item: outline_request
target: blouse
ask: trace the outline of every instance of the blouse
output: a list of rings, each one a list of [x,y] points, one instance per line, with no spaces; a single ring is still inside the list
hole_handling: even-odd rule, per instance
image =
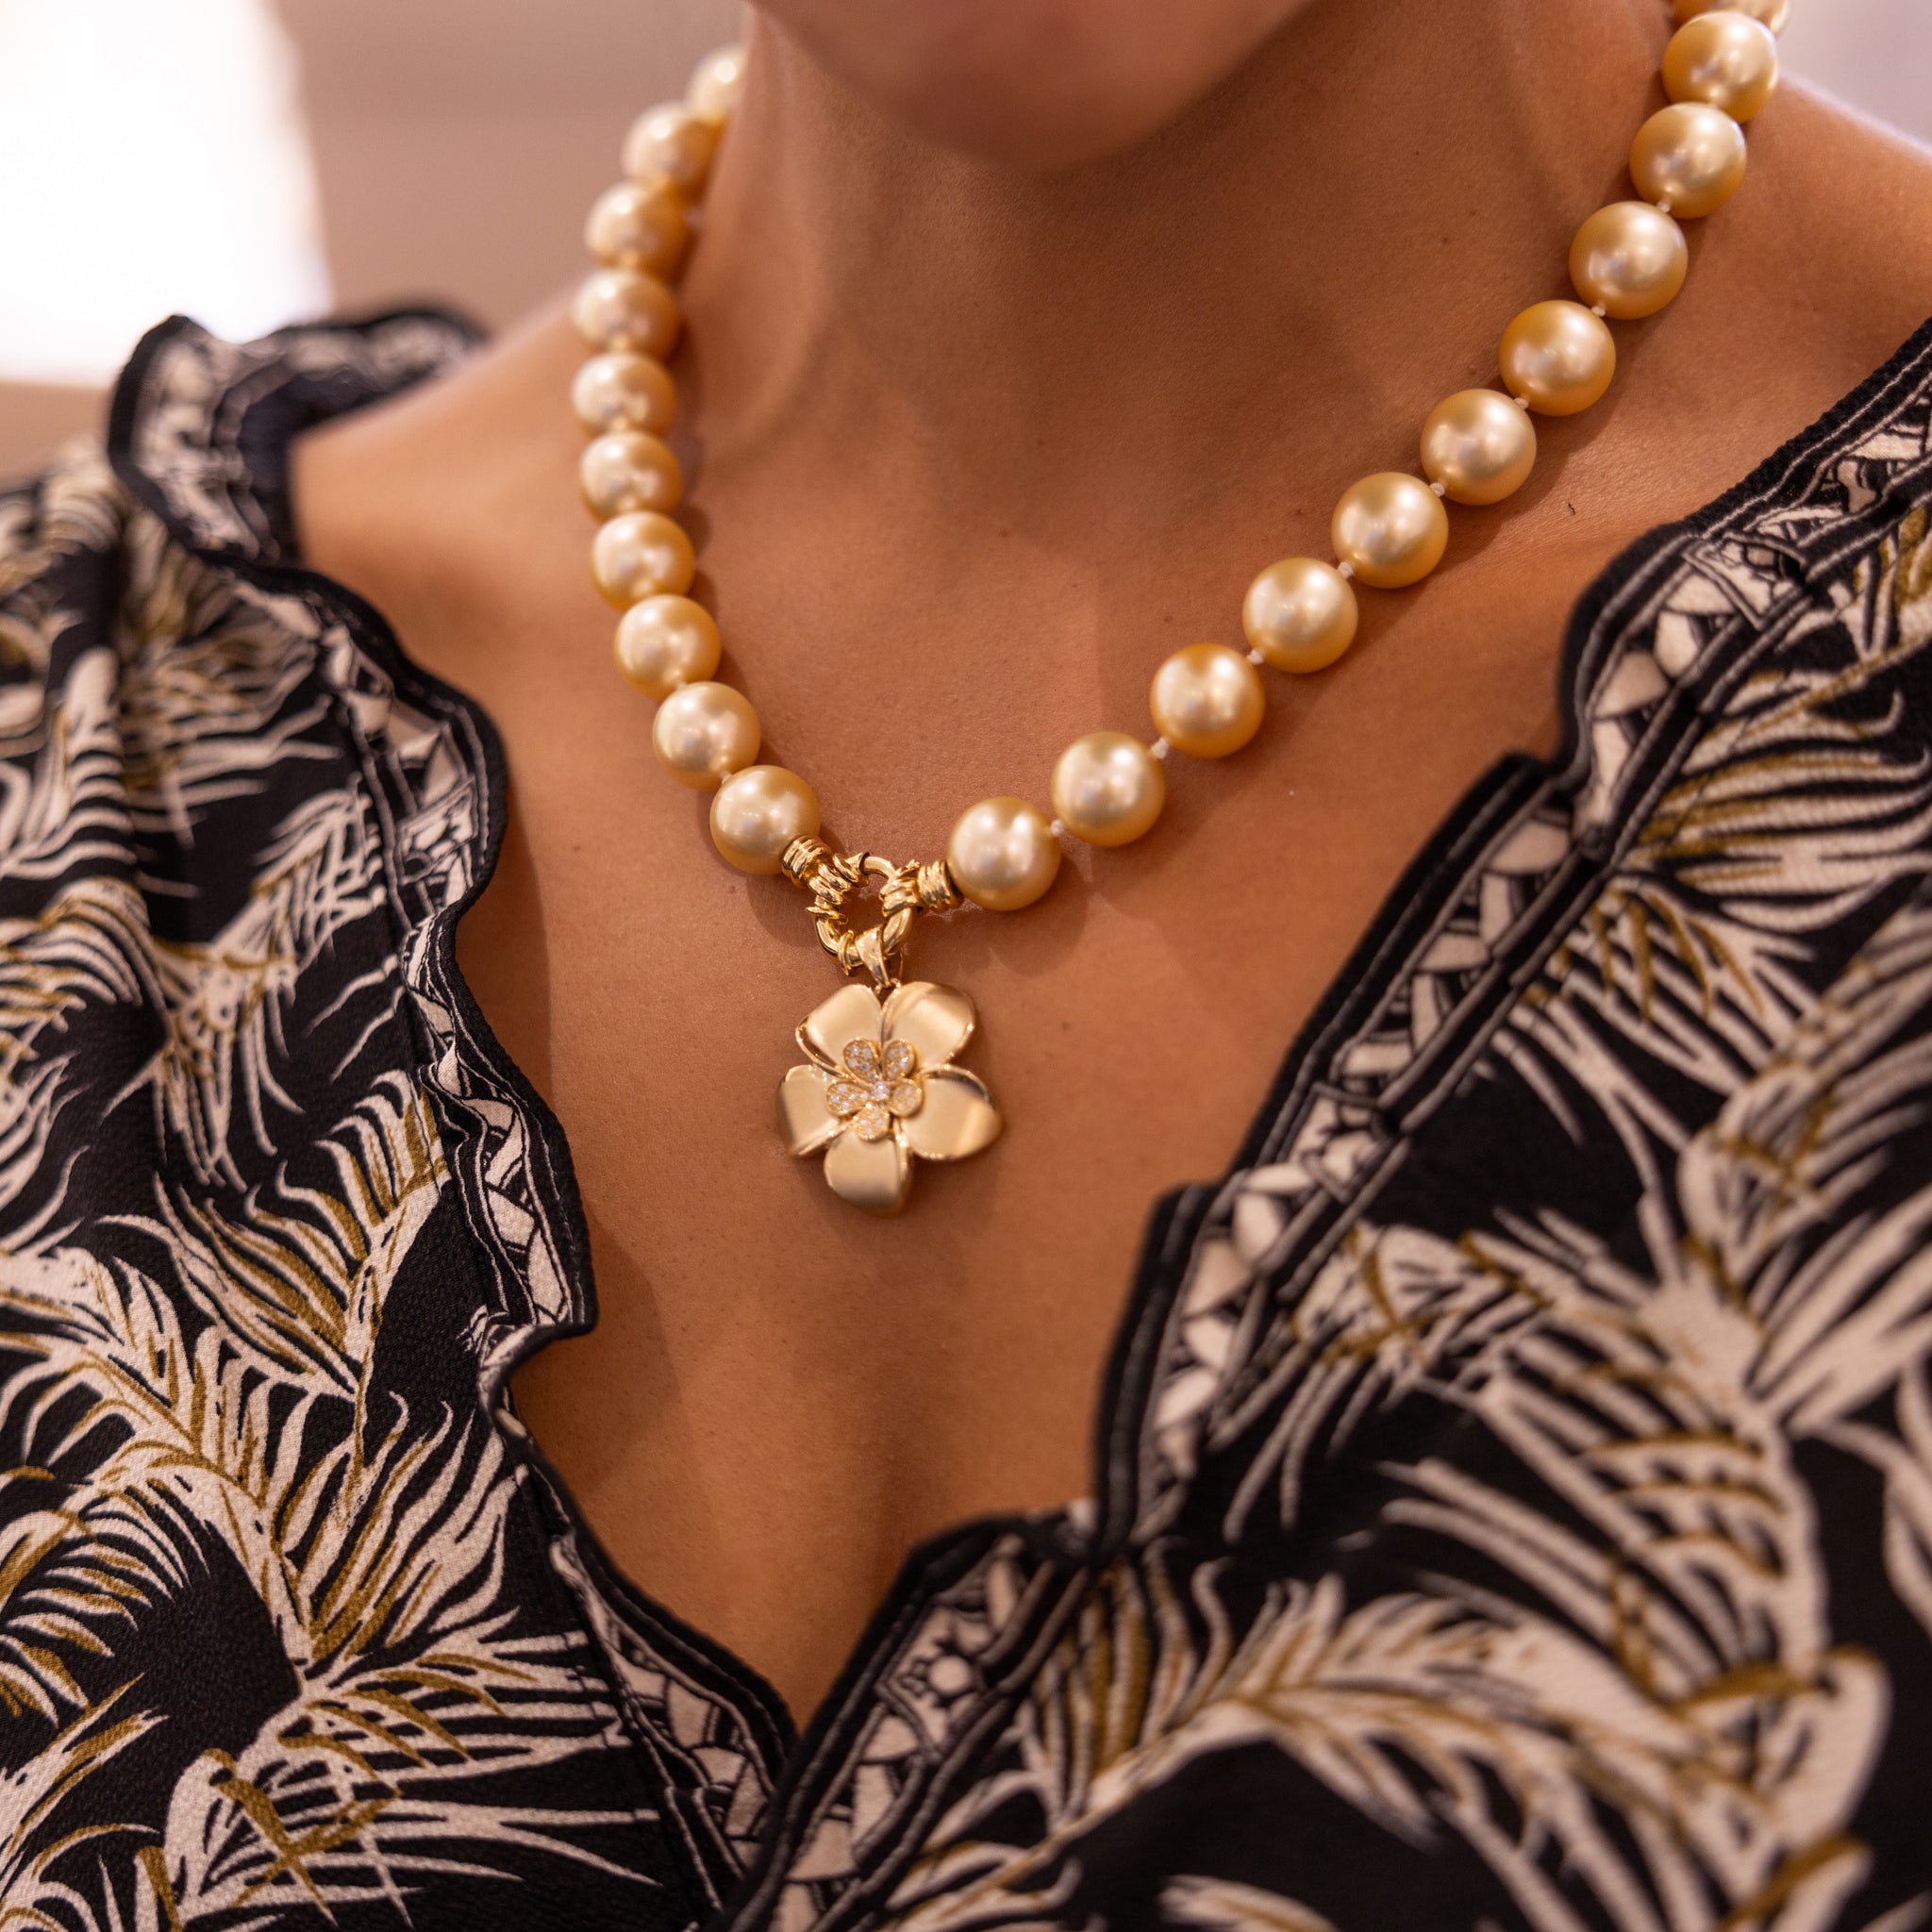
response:
[[[1291,1051],[1227,1174],[1158,1203],[1119,1324],[1092,1503],[947,1533],[915,1552],[806,1736],[755,1673],[620,1575],[505,1401],[510,1365],[594,1317],[585,1226],[560,1127],[493,1039],[455,965],[453,928],[487,876],[505,825],[504,758],[480,708],[410,663],[376,610],[302,564],[288,500],[293,434],[451,368],[474,340],[453,318],[417,311],[229,344],[177,318],[145,339],[118,388],[108,430],[0,496],[0,1924],[71,1932],[901,1927],[1507,1932],[1907,1932],[1932,1916],[1932,328],[1724,498],[1618,558],[1574,612],[1561,674],[1565,748],[1496,765],[1441,825]]]

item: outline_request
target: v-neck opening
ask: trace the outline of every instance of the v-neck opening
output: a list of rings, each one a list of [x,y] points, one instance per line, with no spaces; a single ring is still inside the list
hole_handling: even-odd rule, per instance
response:
[[[1428,905],[1470,882],[1487,839],[1542,796],[1582,801],[1596,767],[1585,683],[1629,638],[1633,618],[1618,617],[1653,564],[1723,525],[1837,436],[1932,354],[1930,323],[1873,375],[1704,509],[1649,532],[1607,563],[1569,613],[1556,680],[1564,739],[1555,758],[1509,753],[1469,787],[1384,895],[1376,915],[1280,1058],[1267,1095],[1244,1125],[1234,1158],[1219,1180],[1177,1188],[1155,1201],[1114,1329],[1095,1411],[1091,1520],[1077,1503],[1026,1515],[994,1514],[952,1524],[911,1548],[822,1702],[801,1725],[759,1670],[646,1592],[609,1557],[565,1479],[525,1431],[517,1440],[584,1552],[602,1596],[718,1684],[767,1756],[772,1783],[758,1844],[714,1924],[738,1924],[769,1904],[794,1822],[841,1734],[862,1710],[893,1636],[944,1579],[960,1574],[1001,1539],[1019,1539],[1072,1586],[1097,1574],[1142,1524],[1148,1444],[1161,1368],[1158,1346],[1210,1214],[1245,1174],[1278,1154],[1282,1125],[1319,1070],[1318,1058],[1414,970],[1413,936],[1425,927]],[[117,475],[187,551],[266,591],[312,600],[340,623],[408,701],[459,725],[474,750],[489,808],[473,839],[474,874],[439,932],[437,967],[470,1047],[486,1059],[527,1112],[541,1157],[538,1183],[561,1229],[573,1312],[567,1320],[527,1320],[516,1343],[498,1357],[485,1392],[500,1424],[499,1397],[513,1370],[553,1341],[591,1332],[598,1311],[588,1234],[565,1128],[499,1041],[455,959],[455,927],[486,890],[501,851],[507,816],[505,755],[493,722],[478,701],[414,662],[382,612],[349,588],[300,562],[290,487],[288,447],[299,430],[397,391],[365,370],[351,380],[319,356],[315,369],[258,367],[258,399],[225,446],[221,485],[238,529],[230,541],[215,541],[132,453],[157,358],[195,325],[177,316],[150,333],[133,357],[114,396],[108,441]],[[358,341],[387,326],[418,323],[448,336],[447,358],[406,378],[441,375],[477,338],[468,325],[440,311],[415,310],[284,332],[264,346]],[[1601,866],[1611,841],[1602,829],[1575,837],[1574,853],[1590,867]],[[1683,692],[1678,736],[1695,715],[1694,692]],[[473,1238],[487,1241],[468,1196],[462,1197]],[[393,874],[405,858],[386,840],[383,859]]]

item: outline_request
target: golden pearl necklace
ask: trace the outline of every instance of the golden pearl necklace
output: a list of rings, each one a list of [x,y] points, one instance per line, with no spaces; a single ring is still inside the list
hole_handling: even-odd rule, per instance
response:
[[[1577,230],[1568,262],[1577,299],[1543,300],[1519,313],[1502,337],[1499,390],[1463,390],[1438,406],[1422,428],[1420,472],[1371,475],[1345,491],[1331,519],[1334,563],[1302,556],[1270,565],[1249,587],[1241,611],[1248,650],[1200,642],[1169,656],[1152,680],[1153,742],[1110,730],[1084,736],[1060,755],[1049,781],[1053,818],[1022,798],[988,798],[958,818],[942,860],[907,866],[825,845],[813,789],[789,769],[756,763],[761,726],[743,694],[714,679],[721,645],[713,618],[687,595],[695,569],[691,542],[671,515],[683,494],[679,462],[666,443],[677,399],[665,364],[682,324],[674,284],[692,241],[692,216],[743,83],[743,50],[724,47],[701,61],[684,101],[647,111],[625,138],[622,181],[593,205],[586,239],[600,265],[577,293],[573,319],[592,351],[573,385],[575,411],[592,440],[581,462],[582,495],[600,525],[591,549],[595,584],[622,612],[615,650],[624,675],[658,704],[652,736],[658,759],[679,784],[714,791],[709,827],[721,856],[746,874],[783,874],[807,891],[821,942],[846,974],[868,974],[824,1001],[796,1031],[806,1059],[780,1082],[780,1123],[794,1155],[824,1153],[826,1180],[841,1197],[874,1213],[895,1213],[908,1198],[912,1158],[958,1159],[991,1145],[1002,1124],[982,1081],[954,1062],[975,1028],[973,1002],[955,990],[900,978],[906,942],[916,917],[974,903],[1005,913],[1035,904],[1055,881],[1065,834],[1104,848],[1139,840],[1161,814],[1170,752],[1208,760],[1238,752],[1257,734],[1266,708],[1260,668],[1302,675],[1332,666],[1356,640],[1358,584],[1387,591],[1419,584],[1442,559],[1450,528],[1444,504],[1495,505],[1523,486],[1538,456],[1532,415],[1569,416],[1596,404],[1612,383],[1617,353],[1608,323],[1654,316],[1679,292],[1689,266],[1681,220],[1709,216],[1733,196],[1747,167],[1743,127],[1773,95],[1789,0],[1673,0],[1678,24],[1661,69],[1670,103],[1639,130],[1628,162],[1639,197],[1598,209]],[[866,888],[877,888],[880,924],[855,931],[845,905]]]

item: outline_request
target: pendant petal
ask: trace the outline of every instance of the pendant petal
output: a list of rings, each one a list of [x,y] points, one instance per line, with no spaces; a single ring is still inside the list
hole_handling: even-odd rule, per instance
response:
[[[867,1141],[855,1132],[844,1132],[831,1145],[825,1155],[824,1171],[827,1183],[844,1201],[881,1217],[895,1214],[903,1208],[909,1191],[911,1162],[897,1135],[891,1133],[876,1141]]]
[[[777,1092],[781,1124],[791,1152],[795,1156],[807,1156],[824,1146],[841,1131],[841,1122],[831,1114],[827,1102],[828,1077],[815,1066],[795,1066],[784,1076]]]
[[[939,1068],[963,1050],[975,1029],[975,1011],[970,997],[955,989],[926,982],[908,982],[892,991],[883,1009],[883,1038],[908,1041],[916,1049],[922,1069]]]
[[[800,1046],[828,1070],[841,1067],[845,1046],[861,1038],[877,1043],[882,1038],[881,1004],[868,986],[858,983],[847,984],[819,1005],[797,1030]]]
[[[901,1123],[901,1131],[913,1153],[931,1160],[959,1160],[981,1151],[998,1138],[1004,1124],[983,1082],[963,1068],[940,1067],[925,1075],[924,1105]]]

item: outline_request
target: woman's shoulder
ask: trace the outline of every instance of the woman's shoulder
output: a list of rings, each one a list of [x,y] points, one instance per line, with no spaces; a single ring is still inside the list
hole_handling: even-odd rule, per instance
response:
[[[1757,178],[1724,215],[1742,229],[1752,263],[1751,301],[1762,326],[1796,355],[1808,355],[1852,386],[1890,356],[1932,313],[1932,151],[1803,85],[1790,85],[1751,128],[1753,172]]]

